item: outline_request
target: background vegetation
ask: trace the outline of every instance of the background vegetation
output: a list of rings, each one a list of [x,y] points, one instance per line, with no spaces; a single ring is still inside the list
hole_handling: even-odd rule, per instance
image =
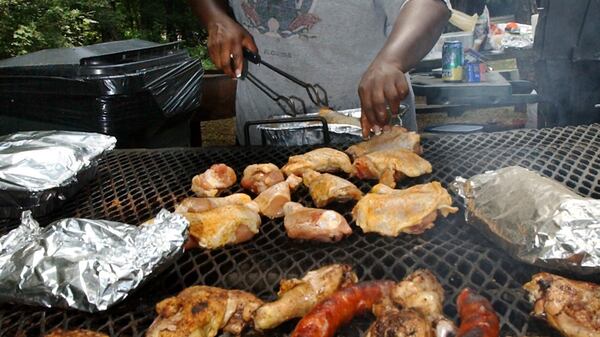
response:
[[[206,48],[206,34],[191,13],[186,0],[0,0],[0,59],[6,58],[48,48],[71,47],[123,39],[138,38],[158,42],[181,41],[191,54],[202,59],[206,68],[213,68],[212,64],[208,58]],[[452,0],[455,7],[467,11],[477,11],[485,2],[489,3],[493,15],[505,15],[514,8],[513,2],[526,2],[530,0]]]

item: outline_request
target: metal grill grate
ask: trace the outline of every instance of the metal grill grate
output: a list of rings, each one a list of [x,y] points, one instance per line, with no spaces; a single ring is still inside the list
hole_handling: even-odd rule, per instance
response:
[[[357,227],[353,235],[337,244],[314,244],[291,241],[286,237],[281,220],[263,222],[260,233],[250,242],[215,251],[196,250],[184,254],[170,270],[150,281],[123,303],[104,313],[95,314],[13,305],[0,305],[0,332],[6,336],[37,336],[59,327],[66,329],[83,328],[102,331],[115,336],[142,336],[154,317],[154,304],[163,298],[174,295],[187,286],[202,284],[251,291],[266,300],[275,299],[280,278],[299,277],[309,270],[327,263],[340,262],[353,264],[361,280],[390,278],[398,281],[417,268],[429,268],[440,279],[446,291],[445,313],[457,320],[454,302],[459,290],[466,286],[472,287],[491,300],[501,318],[502,336],[519,336],[527,332],[540,333],[551,337],[554,333],[528,318],[529,306],[520,287],[537,269],[517,262],[506,256],[467,225],[462,212],[445,219],[439,219],[434,228],[419,236],[403,235],[395,239],[382,237],[374,234],[363,235]],[[69,216],[107,219],[138,224],[153,216],[162,206],[172,210],[177,201],[188,195],[191,177],[216,162],[228,163],[239,175],[247,165],[258,162],[271,162],[282,166],[290,155],[307,151],[299,148],[229,148],[196,150],[126,150],[113,152],[101,163],[96,180],[60,211],[40,220],[44,223]],[[438,179],[446,186],[459,174],[466,177],[513,164],[527,167],[562,182],[583,195],[600,198],[599,172],[600,167],[600,125],[576,127],[430,138],[424,141],[425,156],[433,164],[434,174],[402,182],[401,187]],[[371,317],[359,317],[342,330],[339,336],[360,336],[371,322]],[[306,188],[299,188],[293,198],[312,207]],[[284,335],[293,329],[294,322],[290,322],[268,335]],[[351,206],[338,205],[333,207],[350,219]],[[15,223],[0,222],[2,234],[15,227]],[[354,180],[364,193],[370,189],[371,184]],[[237,185],[230,192],[241,191]]]

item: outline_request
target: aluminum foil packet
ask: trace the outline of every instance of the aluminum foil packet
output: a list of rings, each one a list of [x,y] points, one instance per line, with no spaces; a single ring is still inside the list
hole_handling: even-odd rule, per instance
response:
[[[95,167],[101,155],[115,147],[116,139],[110,136],[94,133],[62,131],[33,131],[31,132],[22,132],[6,136],[0,138],[0,217],[7,217],[18,218],[23,210],[32,210],[35,215],[43,215],[60,205],[63,201],[74,194],[86,183],[94,177]]]
[[[473,225],[492,241],[497,243],[511,256],[524,262],[555,270],[583,274],[596,273],[600,271],[600,200],[585,198],[577,194],[558,182],[522,167],[512,166],[467,178],[458,177],[450,187],[464,199],[466,207],[465,217],[468,223]]]
[[[124,299],[150,277],[158,273],[178,258],[182,252],[188,233],[188,221],[182,216],[162,210],[151,223],[137,227],[132,225],[111,221],[70,218],[57,221],[44,228],[40,227],[29,212],[24,212],[20,226],[0,238],[0,302],[21,303],[49,307],[70,308],[88,312],[96,312],[105,310]]]

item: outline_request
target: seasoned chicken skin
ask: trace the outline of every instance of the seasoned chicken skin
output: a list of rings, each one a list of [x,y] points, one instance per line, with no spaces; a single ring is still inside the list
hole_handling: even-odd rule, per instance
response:
[[[237,178],[234,170],[225,164],[214,164],[209,169],[202,173],[193,177],[191,190],[199,197],[213,197],[218,195],[221,191],[230,187],[235,183]]]
[[[330,148],[321,148],[299,155],[295,155],[290,157],[287,164],[282,167],[282,171],[288,176],[292,174],[299,176],[301,176],[309,169],[319,172],[335,172],[342,171],[348,173],[353,173],[353,168],[350,159],[346,153]]]
[[[334,201],[341,202],[346,202],[352,200],[359,200],[363,194],[354,184],[347,180],[328,173],[322,174],[312,170],[307,170],[303,176],[303,182],[308,188],[315,206],[321,208]]]
[[[430,163],[413,152],[405,149],[390,150],[378,151],[366,154],[357,158],[354,163],[356,177],[360,179],[379,179],[379,182],[393,188],[396,186],[396,182],[405,177],[417,177],[432,172],[432,167]]]
[[[285,218],[284,219],[284,224],[288,237],[295,239],[312,240],[324,242],[333,242],[338,241],[352,233],[352,231],[345,218],[340,214],[334,211],[314,208],[307,208],[298,203],[292,202],[287,202],[284,207]]]
[[[353,158],[357,158],[366,154],[378,151],[384,151],[403,149],[419,154],[421,153],[420,139],[420,135],[414,132],[410,132],[400,126],[393,126],[391,130],[372,137],[373,138],[351,146],[345,151]]]
[[[215,337],[220,330],[239,336],[246,325],[252,322],[253,314],[264,302],[249,293],[237,290],[229,290],[205,286],[194,286],[184,290],[175,297],[168,298],[160,302],[156,306],[157,317],[146,333],[146,337]]]
[[[430,271],[422,269],[414,272],[393,287],[390,298],[375,306],[373,311],[377,318],[376,322],[368,330],[367,337],[386,337],[390,336],[405,337],[446,337],[453,336],[457,329],[452,322],[443,315],[444,290],[438,280]]]
[[[257,204],[261,214],[271,219],[283,217],[284,213],[283,208],[285,204],[291,201],[291,193],[303,180],[295,175],[291,175],[284,181],[276,184],[270,187],[253,200]]]
[[[255,194],[259,194],[261,193],[270,187],[285,180],[283,174],[277,166],[270,163],[264,164],[256,164],[250,165],[244,170],[242,179],[240,183],[243,188],[250,191]]]
[[[357,276],[352,270],[352,266],[341,264],[332,264],[309,272],[301,279],[281,280],[277,300],[263,305],[256,312],[254,320],[254,326],[258,329],[264,330],[274,328],[286,321],[295,318],[304,316],[307,313],[319,302],[336,291],[357,282]]]
[[[524,285],[524,289],[528,291],[530,300],[534,303],[533,315],[546,320],[553,327],[558,330],[566,337],[600,337],[600,285],[572,280],[548,273],[540,273],[533,276],[531,281]]]
[[[226,245],[244,242],[250,240],[253,236],[259,232],[259,228],[261,224],[261,219],[256,206],[251,203],[244,205],[227,205],[199,213],[184,213],[182,214],[190,223],[189,231],[192,238],[197,241],[199,246],[208,249],[214,249],[222,247]]]
[[[352,213],[357,225],[362,228],[364,232],[375,232],[383,235],[396,237],[401,233],[419,234],[432,227],[439,211],[444,216],[458,211],[457,207],[452,207],[452,200],[446,189],[444,189],[438,181],[426,184],[417,185],[404,190],[395,190],[381,184],[377,185],[355,205]]]
[[[247,204],[252,201],[251,197],[249,195],[241,193],[237,193],[224,197],[208,197],[204,198],[192,197],[186,198],[176,207],[175,212],[180,214],[189,212],[194,213],[200,213],[215,208],[227,205],[242,205]]]
[[[108,335],[103,333],[96,332],[88,330],[81,329],[73,330],[68,330],[56,329],[45,335],[45,337],[108,337]]]

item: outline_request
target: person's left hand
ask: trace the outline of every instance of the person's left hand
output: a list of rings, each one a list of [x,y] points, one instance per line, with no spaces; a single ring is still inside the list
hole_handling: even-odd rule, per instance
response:
[[[400,103],[407,96],[409,92],[408,84],[400,65],[395,62],[388,60],[383,56],[379,55],[374,60],[363,75],[359,85],[358,93],[361,101],[361,123],[363,138],[367,138],[372,129],[376,134],[384,129],[388,129],[389,116],[385,106],[389,106],[392,115],[397,115]]]

